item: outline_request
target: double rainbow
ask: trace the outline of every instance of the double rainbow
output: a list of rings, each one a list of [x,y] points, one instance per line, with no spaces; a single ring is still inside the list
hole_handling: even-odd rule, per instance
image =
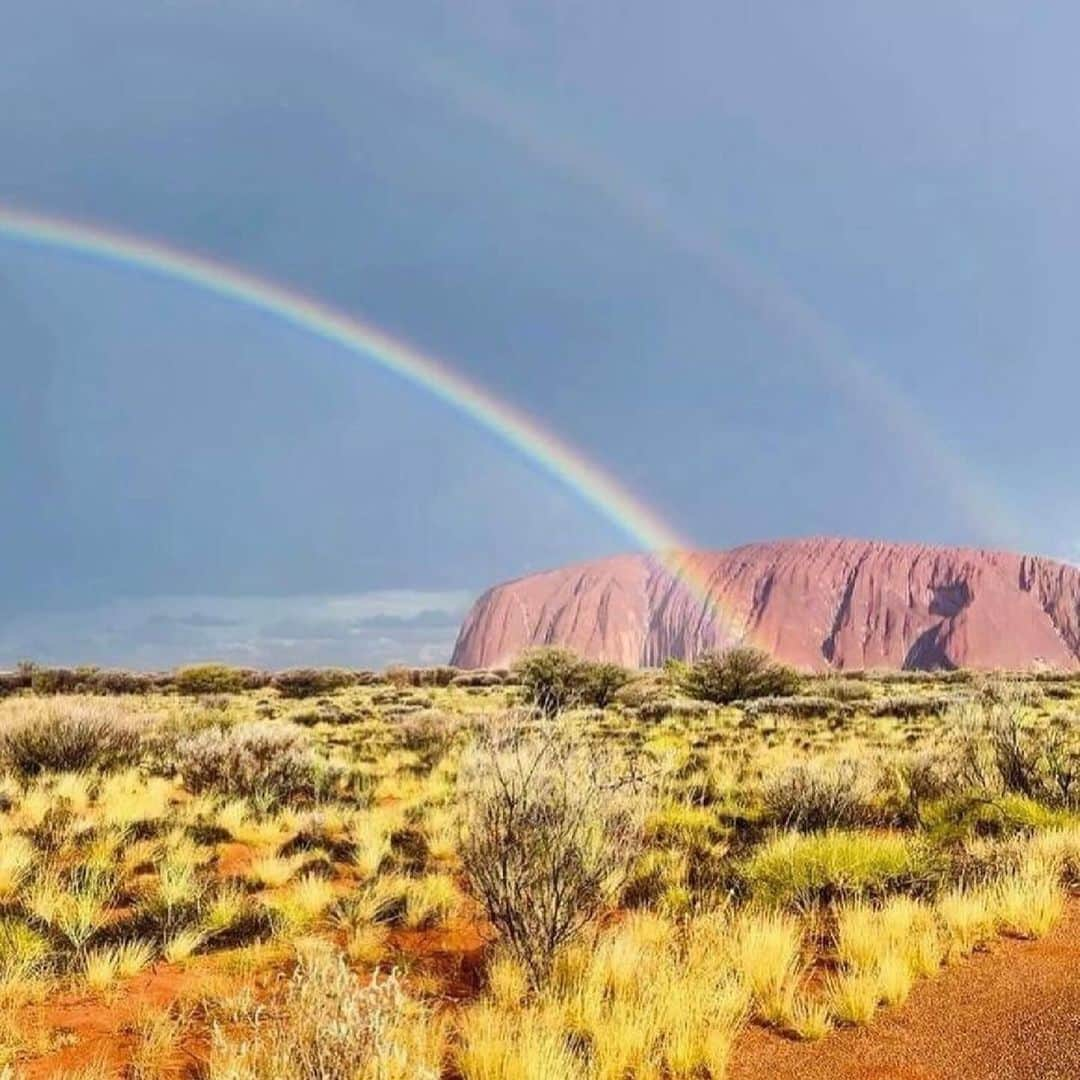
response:
[[[265,313],[376,364],[433,395],[489,431],[565,485],[614,524],[638,546],[648,550],[701,606],[701,621],[718,641],[744,639],[747,631],[744,620],[720,608],[712,596],[707,578],[685,551],[694,546],[600,466],[519,409],[443,363],[373,325],[298,292],[212,258],[96,225],[0,206],[0,236],[35,246],[65,251],[174,280]]]

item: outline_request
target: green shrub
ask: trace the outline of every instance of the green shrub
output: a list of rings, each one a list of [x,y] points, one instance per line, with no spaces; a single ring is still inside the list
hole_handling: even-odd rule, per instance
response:
[[[243,670],[220,664],[202,664],[181,668],[174,672],[172,681],[177,691],[182,694],[193,695],[239,693],[245,689],[245,674]]]
[[[344,669],[330,668],[298,668],[279,672],[272,677],[271,684],[283,697],[299,699],[326,694],[354,684],[356,677],[353,672]]]
[[[23,780],[45,773],[96,769],[107,771],[125,767],[138,761],[141,747],[141,728],[130,721],[115,717],[100,705],[87,702],[72,702],[62,705],[51,703],[29,715],[13,719],[0,733],[0,762]]]
[[[582,683],[583,660],[571,650],[555,647],[534,648],[523,654],[513,666],[519,681],[523,703],[538,709],[542,714],[550,718],[578,701]]]
[[[602,709],[612,703],[617,692],[631,681],[632,675],[626,668],[611,662],[597,662],[583,661],[578,672],[578,699],[580,703]]]
[[[676,698],[676,692],[671,682],[662,674],[649,672],[632,679],[614,693],[613,702],[627,709],[638,710],[645,706],[662,701],[673,702]]]
[[[806,835],[782,833],[752,854],[741,866],[741,873],[752,898],[766,903],[785,906],[802,906],[821,901],[866,896],[879,897],[895,891],[924,892],[938,881],[942,869],[927,847],[901,834],[831,831]]]
[[[737,647],[725,651],[705,654],[693,663],[683,677],[683,687],[690,696],[719,704],[764,697],[786,697],[798,692],[799,677],[793,669],[775,662],[763,651],[746,647]]]
[[[424,687],[446,687],[452,684],[459,673],[457,668],[445,665],[416,669],[416,685]]]
[[[992,797],[969,793],[935,801],[923,808],[921,817],[923,825],[937,844],[958,844],[975,837],[1005,837],[1072,825],[1076,819],[1066,812],[1052,809],[1030,798],[1016,794],[1008,794]]]

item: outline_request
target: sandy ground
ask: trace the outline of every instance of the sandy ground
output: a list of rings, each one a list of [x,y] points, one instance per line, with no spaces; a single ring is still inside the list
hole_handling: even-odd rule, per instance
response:
[[[920,981],[905,1006],[882,1011],[869,1028],[838,1030],[817,1044],[797,1043],[760,1028],[750,1028],[741,1038],[735,1051],[729,1080],[1052,1080],[1080,1080],[1080,900],[1072,900],[1063,921],[1045,940],[1031,942],[1008,940],[943,972],[937,979]]]

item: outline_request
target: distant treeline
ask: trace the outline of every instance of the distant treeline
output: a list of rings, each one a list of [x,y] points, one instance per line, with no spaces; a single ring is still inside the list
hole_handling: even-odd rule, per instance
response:
[[[29,690],[39,694],[93,693],[102,694],[135,694],[162,692],[196,695],[229,693],[274,688],[286,697],[301,698],[315,696],[350,686],[382,684],[404,687],[460,686],[471,687],[497,686],[514,682],[515,678],[509,670],[463,670],[448,666],[422,667],[393,666],[382,671],[340,668],[294,668],[276,672],[211,663],[186,666],[167,671],[150,672],[82,666],[73,668],[46,666],[24,661],[11,671],[0,671],[0,695]]]
[[[332,667],[307,667],[270,671],[208,662],[164,671],[148,672],[91,666],[59,667],[22,662],[12,671],[0,671],[0,696],[23,691],[45,694],[91,693],[119,695],[158,692],[203,695],[274,689],[287,698],[313,697],[347,687],[383,684],[398,687],[458,687],[475,688],[540,684],[564,689],[567,700],[604,705],[624,684],[645,685],[650,676],[678,686],[695,698],[716,702],[765,697],[755,710],[784,711],[810,716],[836,711],[837,703],[858,703],[872,696],[869,685],[909,684],[967,685],[991,673],[968,670],[842,670],[803,675],[769,662],[765,653],[753,658],[754,650],[736,650],[701,658],[692,665],[672,659],[663,670],[632,671],[613,664],[587,661],[563,649],[549,648],[528,652],[511,668],[465,670],[446,665],[427,667],[391,666],[381,671]],[[1080,673],[1053,669],[1029,672],[994,672],[994,678],[1048,684],[1063,684],[1080,680]],[[718,692],[731,677],[730,668],[741,656],[768,673],[761,686],[749,689],[738,679],[731,693]],[[918,712],[925,712],[925,700],[917,699]],[[786,709],[779,709],[780,698],[790,702]]]

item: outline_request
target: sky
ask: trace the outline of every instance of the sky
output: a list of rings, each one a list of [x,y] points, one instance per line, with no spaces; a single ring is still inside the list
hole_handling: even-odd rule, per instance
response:
[[[1067,3],[676,2],[662,5],[544,3],[296,0],[42,0],[5,11],[0,58],[0,204],[97,223],[226,261],[375,324],[445,362],[582,451],[698,547],[818,533],[1011,548],[1080,560],[1080,514],[1073,481],[1080,452],[1080,307],[1073,298],[1080,257],[1077,10]],[[254,664],[435,662],[448,656],[460,614],[480,590],[506,577],[640,547],[610,516],[446,404],[341,348],[187,285],[0,238],[0,667],[24,658],[154,667],[213,657]]]

